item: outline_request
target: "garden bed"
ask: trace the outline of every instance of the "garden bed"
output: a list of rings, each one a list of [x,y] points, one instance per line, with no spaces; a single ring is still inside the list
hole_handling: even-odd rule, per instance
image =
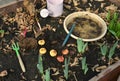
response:
[[[86,42],[82,41],[82,42],[86,44],[87,43],[87,45],[83,52],[79,52],[77,47],[78,45],[77,40],[74,39],[70,37],[66,44],[63,47],[62,45],[67,35],[63,27],[63,23],[66,16],[73,12],[84,11],[88,11],[97,14],[102,18],[104,19],[108,26],[110,22],[108,21],[106,17],[109,11],[120,13],[119,7],[115,5],[109,1],[105,0],[91,0],[87,2],[79,0],[78,1],[66,0],[64,2],[64,10],[63,14],[59,17],[55,17],[55,18],[49,16],[46,18],[42,18],[39,13],[40,9],[46,8],[46,1],[42,0],[38,0],[40,1],[32,2],[35,7],[30,11],[28,7],[23,2],[19,2],[19,6],[18,3],[0,9],[1,13],[0,14],[0,80],[3,81],[43,81],[45,77],[45,73],[50,70],[50,76],[52,81],[88,81],[92,78],[98,74],[103,70],[114,64],[120,60],[120,46],[119,37],[114,37],[116,36],[112,35],[108,30],[105,36],[101,39],[97,41],[90,42]],[[21,70],[21,65],[20,65],[15,51],[13,47],[11,46],[15,43],[16,44],[18,43],[20,48],[19,49],[19,53],[22,59],[23,63],[25,67],[25,71],[24,73],[22,68]],[[101,51],[101,46],[104,46],[102,45],[107,45],[108,49],[108,54],[104,56]],[[86,58],[86,61],[87,71],[86,73],[84,69],[82,69],[83,65],[81,64],[84,57]],[[113,56],[110,58],[109,54],[108,56],[110,50],[116,44]],[[42,58],[43,68],[43,73],[40,72],[41,68],[36,66],[41,63],[40,58]],[[66,76],[64,71],[67,67],[67,62],[68,64],[68,77]],[[54,50],[55,54],[57,51],[57,54],[53,55],[51,55],[51,50]],[[67,54],[63,54],[63,50],[67,50],[68,52]],[[43,51],[41,54],[41,49],[45,49],[45,50],[44,54]],[[120,21],[120,17],[118,17],[118,21]],[[118,78],[119,73],[118,73],[117,77],[114,78]],[[100,81],[104,81],[102,80],[97,80]],[[42,40],[42,45],[41,43]]]

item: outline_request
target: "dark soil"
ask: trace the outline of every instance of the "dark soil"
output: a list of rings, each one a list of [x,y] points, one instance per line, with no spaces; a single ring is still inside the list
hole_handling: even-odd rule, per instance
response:
[[[21,36],[19,31],[22,31],[16,26],[19,25],[15,22],[8,24],[2,19],[7,14],[13,14],[9,16],[11,17],[14,16],[15,12],[9,12],[11,13],[2,14],[0,17],[0,29],[4,30],[5,32],[4,36],[0,38],[0,73],[5,70],[9,73],[5,76],[0,76],[0,81],[43,81],[41,77],[41,75],[37,67],[38,62],[39,50],[39,49],[43,47],[47,49],[47,53],[42,56],[43,58],[43,63],[44,71],[49,68],[50,68],[51,78],[53,81],[87,81],[99,73],[94,68],[94,72],[92,68],[94,67],[94,66],[99,64],[99,66],[105,65],[108,66],[108,60],[103,61],[100,51],[100,45],[106,43],[110,46],[117,40],[112,36],[107,33],[105,37],[98,41],[88,43],[88,47],[86,49],[85,53],[81,55],[77,55],[79,54],[77,50],[76,44],[76,40],[70,37],[67,43],[64,47],[61,46],[67,34],[66,33],[63,28],[63,22],[65,18],[68,14],[80,10],[77,8],[81,8],[81,9],[86,11],[86,8],[89,8],[94,11],[98,9],[98,13],[101,13],[106,11],[100,7],[101,3],[105,3],[104,8],[112,4],[108,1],[98,2],[100,1],[92,1],[90,0],[84,4],[78,5],[76,8],[73,4],[73,2],[70,3],[64,2],[64,5],[67,5],[71,7],[71,9],[64,7],[64,11],[63,15],[57,18],[48,17],[46,18],[42,18],[39,16],[39,12],[37,12],[37,16],[40,22],[42,29],[38,36],[39,37],[35,37],[35,34],[33,30],[27,32],[25,37]],[[79,62],[73,66],[69,65],[69,75],[68,80],[65,79],[63,70],[64,68],[64,62],[60,62],[55,58],[58,56],[62,56],[66,58],[70,57],[70,63],[74,63],[74,59],[77,58]],[[14,50],[11,48],[13,41],[19,43],[20,47],[20,48],[19,52],[24,64],[26,69],[25,73],[22,72],[19,62]],[[87,58],[87,62],[89,70],[85,76],[83,72],[81,64],[81,58],[85,56]],[[58,53],[56,57],[51,57],[49,53],[50,49],[55,49]],[[120,55],[119,53],[120,51],[120,47],[117,47],[117,48],[113,57],[113,58],[118,57],[119,59]],[[69,48],[69,55],[62,55],[61,51],[65,48]],[[42,46],[38,45],[38,41],[42,39],[46,40],[45,41],[45,45]],[[36,8],[40,9],[43,5],[39,3]],[[34,25],[38,31],[38,29],[37,24],[35,23]],[[91,7],[88,3],[89,3],[93,4],[92,5]],[[115,61],[111,63],[115,63],[117,61]],[[81,2],[81,0],[77,2]],[[118,46],[120,45],[119,43]]]

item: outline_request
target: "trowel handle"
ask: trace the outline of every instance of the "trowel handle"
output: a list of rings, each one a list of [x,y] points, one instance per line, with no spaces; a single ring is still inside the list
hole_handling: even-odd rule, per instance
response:
[[[21,68],[23,72],[26,72],[25,67],[21,58],[19,54],[18,57],[17,55]]]

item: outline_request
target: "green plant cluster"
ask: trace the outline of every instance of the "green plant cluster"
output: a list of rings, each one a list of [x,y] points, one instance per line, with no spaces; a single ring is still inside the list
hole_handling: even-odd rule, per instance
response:
[[[120,23],[118,19],[119,18],[119,14],[115,12],[114,14],[111,14],[110,11],[109,11],[106,18],[107,18],[108,23],[109,21],[108,29],[110,33],[114,35],[117,39],[120,39]]]
[[[118,42],[117,40],[112,47],[111,45],[110,49],[107,45],[108,44],[101,45],[100,47],[101,53],[103,56],[107,56],[109,59],[110,60],[114,54],[115,50],[116,46],[117,48]]]
[[[88,44],[87,42],[85,43],[81,40],[83,39],[78,38],[80,39],[77,39],[77,49],[79,53],[84,53],[86,48]]]
[[[86,57],[83,57],[81,62],[82,64],[82,69],[84,72],[84,74],[86,74],[88,70],[88,67],[86,61]]]
[[[43,78],[43,81],[51,81],[50,74],[50,69],[49,68],[45,71],[45,75],[44,73],[43,64],[42,56],[40,55],[39,55],[37,67],[39,71]]]
[[[79,53],[83,54],[84,53],[86,48],[88,44],[86,41],[86,43],[83,41],[82,40],[80,37],[78,40],[77,38],[77,49]],[[82,67],[82,69],[85,75],[86,75],[87,71],[88,71],[88,67],[86,61],[86,57],[83,57],[81,61]]]
[[[64,72],[64,76],[66,79],[67,81],[68,77],[69,67],[70,60],[70,57],[66,58],[65,57],[64,66],[65,64]]]

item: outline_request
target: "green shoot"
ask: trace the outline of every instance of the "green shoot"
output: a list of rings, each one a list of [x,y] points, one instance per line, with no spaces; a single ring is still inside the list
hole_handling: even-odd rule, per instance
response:
[[[0,30],[0,33],[4,33],[4,30]]]
[[[84,57],[81,62],[82,64],[82,69],[84,72],[84,74],[86,74],[88,70],[88,67],[86,63],[86,57]]]
[[[84,53],[86,48],[88,44],[89,43],[85,43],[81,40],[83,39],[77,39],[77,48],[79,53]]]
[[[0,30],[0,37],[3,37],[4,35],[4,30]]]
[[[41,75],[42,73],[42,76],[44,71],[43,70],[43,64],[42,57],[43,56],[39,55],[37,67]]]
[[[111,46],[108,57],[110,60],[114,54],[115,50],[116,46],[117,48],[118,42],[118,40],[113,46],[112,48]]]
[[[116,21],[118,18],[119,14],[115,12],[113,16],[113,20]]]
[[[109,11],[106,17],[109,22],[110,19],[110,15],[111,17],[110,12],[111,11]]]
[[[103,56],[107,56],[106,55],[108,51],[108,47],[105,43],[104,45],[100,46],[101,53]]]
[[[64,65],[65,65],[64,72],[64,76],[66,79],[67,81],[68,77],[69,67],[70,60],[70,56],[67,60],[67,58],[65,58]]]
[[[50,81],[51,80],[50,77],[50,69],[47,69],[45,72],[45,81]]]

